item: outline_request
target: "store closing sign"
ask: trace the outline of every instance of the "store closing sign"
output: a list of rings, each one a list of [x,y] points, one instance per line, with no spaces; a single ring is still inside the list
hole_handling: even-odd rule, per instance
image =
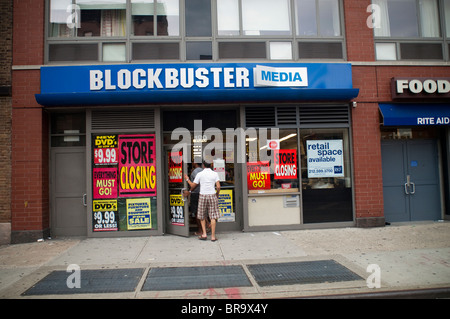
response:
[[[307,152],[307,156],[308,178],[344,177],[343,160],[343,140],[310,140],[306,142]]]
[[[119,175],[120,179],[119,190],[119,196],[124,197],[156,196],[156,181],[155,138],[154,134],[148,135],[123,135],[119,136]]]
[[[178,152],[169,152],[169,183],[179,183],[183,182],[182,161],[182,152],[180,151]]]
[[[297,150],[276,150],[274,153],[274,161],[275,165],[274,169],[275,176],[274,174],[274,179],[292,179],[297,178]]]

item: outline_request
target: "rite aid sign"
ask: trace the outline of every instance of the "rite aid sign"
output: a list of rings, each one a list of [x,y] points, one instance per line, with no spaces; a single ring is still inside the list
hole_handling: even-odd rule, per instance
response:
[[[392,99],[410,98],[431,98],[435,99],[450,98],[450,78],[393,78],[391,81]]]

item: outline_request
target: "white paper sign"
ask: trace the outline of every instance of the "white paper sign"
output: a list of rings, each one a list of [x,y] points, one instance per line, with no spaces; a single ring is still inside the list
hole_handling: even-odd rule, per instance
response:
[[[344,177],[343,154],[343,140],[308,140],[306,144],[307,150],[307,158],[308,178],[342,177]]]
[[[223,182],[225,181],[225,160],[221,159],[215,159],[213,162],[214,171],[218,173],[220,181]]]

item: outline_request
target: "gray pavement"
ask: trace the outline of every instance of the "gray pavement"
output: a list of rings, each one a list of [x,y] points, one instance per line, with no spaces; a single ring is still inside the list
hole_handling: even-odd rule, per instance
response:
[[[198,240],[195,236],[184,238],[171,235],[133,238],[56,238],[34,243],[0,246],[0,298],[175,298],[179,299],[194,298],[247,298],[251,299],[339,296],[355,294],[365,295],[375,293],[389,297],[389,293],[426,289],[438,290],[450,288],[450,222],[401,223],[379,228],[343,228],[271,232],[240,232],[218,233],[219,240],[215,242]],[[65,270],[71,263],[80,266],[82,278],[84,270],[142,268],[143,274],[134,291],[113,293],[80,294],[76,293],[53,295],[23,296],[24,292],[54,271]],[[141,289],[150,270],[154,268],[209,266],[225,266],[240,265],[252,284],[240,287],[151,291]],[[264,286],[259,285],[249,269],[252,265],[314,261],[333,260],[359,276],[359,280]],[[367,279],[372,286],[377,283],[375,277],[377,268],[380,275],[379,287],[369,288]]]

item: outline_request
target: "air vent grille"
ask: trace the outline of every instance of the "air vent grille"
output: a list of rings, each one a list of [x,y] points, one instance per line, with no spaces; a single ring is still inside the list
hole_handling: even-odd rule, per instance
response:
[[[92,130],[129,130],[140,129],[144,130],[149,129],[155,129],[155,114],[154,110],[134,110],[130,110],[110,111],[102,112],[104,111],[92,111]]]

